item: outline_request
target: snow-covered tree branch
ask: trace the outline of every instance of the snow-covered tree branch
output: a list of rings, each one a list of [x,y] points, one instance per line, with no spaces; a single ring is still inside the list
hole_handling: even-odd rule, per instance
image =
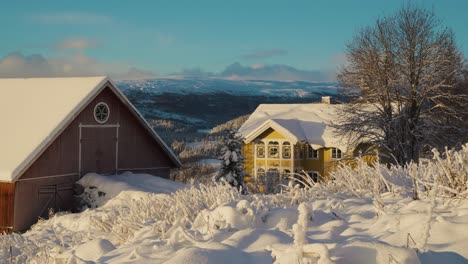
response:
[[[355,143],[365,140],[373,146],[377,146],[391,157],[384,162],[398,163],[403,165],[418,160],[421,150],[454,145],[466,142],[468,133],[466,123],[467,118],[468,96],[463,72],[465,59],[456,45],[454,33],[449,29],[443,26],[432,12],[409,4],[392,15],[378,19],[374,25],[361,30],[347,46],[347,55],[348,65],[344,66],[338,76],[339,81],[343,84],[345,92],[353,98],[344,110],[341,122],[335,126]]]

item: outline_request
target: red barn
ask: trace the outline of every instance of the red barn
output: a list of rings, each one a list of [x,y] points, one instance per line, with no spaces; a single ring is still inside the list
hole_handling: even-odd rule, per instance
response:
[[[73,184],[86,173],[91,172],[110,175],[128,171],[146,173],[168,178],[171,168],[180,167],[180,162],[163,140],[156,134],[138,111],[107,77],[88,77],[84,78],[40,78],[18,79],[0,79],[0,230],[9,231],[19,231],[27,229],[41,217],[46,216],[50,207],[56,210],[69,210],[73,203]]]

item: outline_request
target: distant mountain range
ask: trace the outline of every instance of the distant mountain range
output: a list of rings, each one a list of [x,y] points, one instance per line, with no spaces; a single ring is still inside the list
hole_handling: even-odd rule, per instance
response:
[[[317,83],[297,81],[289,82],[254,80],[237,81],[214,78],[199,79],[195,78],[159,78],[157,79],[123,81],[117,82],[118,88],[122,90],[130,100],[155,127],[158,132],[170,142],[175,138],[180,139],[186,139],[200,136],[200,131],[209,130],[216,126],[243,115],[248,115],[254,111],[260,103],[306,103],[319,102],[322,96],[332,96],[335,101],[344,101],[345,99],[340,97],[336,83]]]
[[[119,81],[118,87],[125,92],[133,90],[139,90],[149,94],[177,93],[178,94],[206,94],[223,93],[242,96],[248,95],[282,97],[310,97],[314,98],[318,95],[336,95],[338,87],[336,83],[293,81],[289,82],[256,80],[229,80],[218,78],[196,79],[198,78],[157,78],[159,79]]]

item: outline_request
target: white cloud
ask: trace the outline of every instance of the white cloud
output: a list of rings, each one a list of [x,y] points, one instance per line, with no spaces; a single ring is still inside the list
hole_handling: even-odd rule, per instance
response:
[[[283,49],[271,49],[269,50],[262,50],[247,54],[242,55],[240,56],[244,59],[262,59],[271,57],[276,56],[283,56],[288,54],[288,51]]]
[[[63,12],[59,13],[40,14],[31,16],[31,19],[35,22],[46,24],[110,24],[114,21],[111,17],[99,14],[82,12]]]
[[[259,69],[265,67],[265,64],[260,63],[256,63],[249,66],[253,69]]]
[[[83,76],[89,76],[108,75],[117,79],[123,79],[127,78],[136,79],[156,77],[155,73],[131,67],[126,62],[101,62],[94,59],[81,53],[72,55],[55,58],[47,58],[39,54],[25,55],[18,52],[14,52],[0,59],[0,77],[9,78],[15,78],[20,77],[24,78],[33,77],[60,77]]]

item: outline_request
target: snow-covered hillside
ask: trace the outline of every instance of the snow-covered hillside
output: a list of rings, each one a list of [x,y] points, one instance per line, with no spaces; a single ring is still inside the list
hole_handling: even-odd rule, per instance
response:
[[[200,79],[188,78],[162,78],[158,79],[118,81],[118,87],[124,91],[135,89],[141,90],[149,94],[176,93],[183,94],[200,94],[223,93],[238,95],[254,95],[258,96],[287,97],[309,97],[318,94],[336,94],[337,90],[337,84],[333,83],[292,81],[290,82],[270,81],[258,80],[230,80],[215,78]]]
[[[466,189],[468,176],[468,145],[458,152],[446,152],[448,158],[442,159],[437,152],[434,159],[414,166],[389,168],[383,166],[369,167],[359,163],[354,171],[344,167],[335,173],[336,181],[305,188],[290,185],[284,193],[273,195],[242,195],[232,188],[220,185],[207,186],[198,184],[184,185],[148,175],[126,173],[117,177],[88,174],[80,182],[86,187],[89,203],[100,206],[78,214],[58,213],[47,221],[41,221],[26,233],[0,236],[0,262],[6,263],[10,256],[18,263],[237,263],[468,263],[468,231],[468,202]],[[415,177],[419,182],[420,200],[413,200],[411,181]],[[447,179],[464,179],[455,189]]]

